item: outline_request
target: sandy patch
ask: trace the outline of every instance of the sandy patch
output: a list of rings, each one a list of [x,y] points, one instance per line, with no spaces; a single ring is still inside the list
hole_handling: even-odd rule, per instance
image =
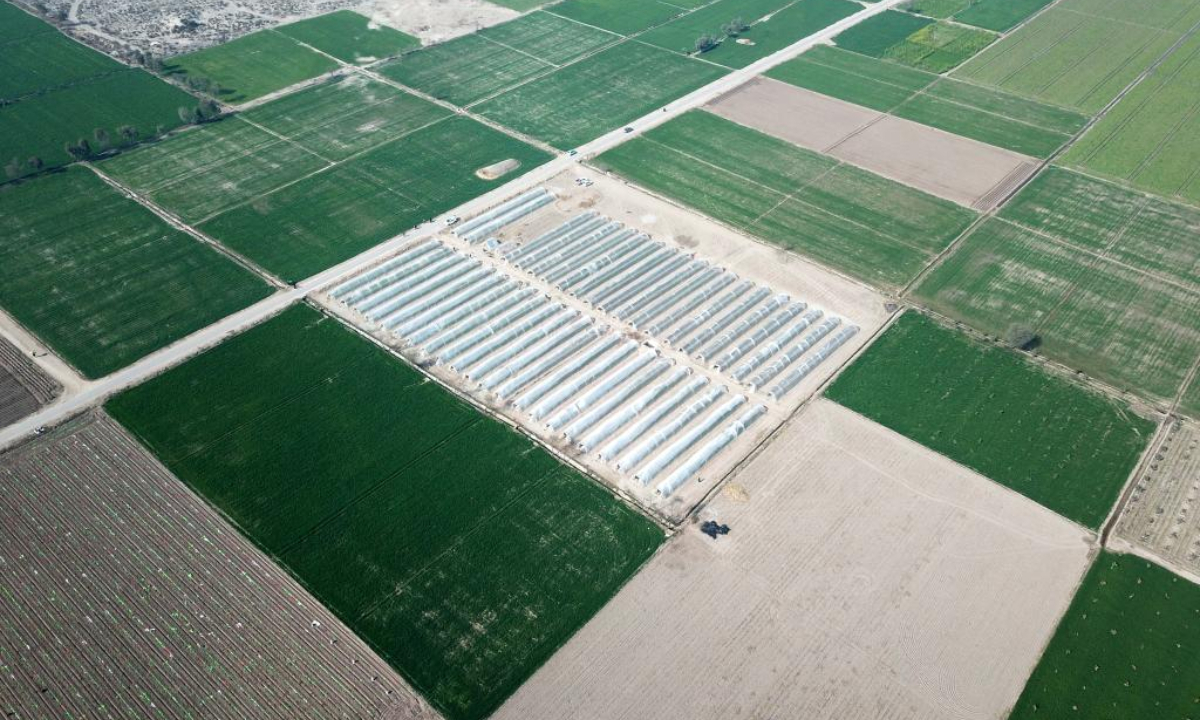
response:
[[[705,109],[729,120],[761,131],[805,148],[822,152],[881,117],[882,113],[804,90],[786,83],[763,77],[758,77],[710,103]]]
[[[481,179],[488,180],[494,180],[502,177],[512,172],[521,166],[518,160],[512,158],[478,169],[474,174]]]
[[[562,718],[615,720],[784,718],[965,720],[1002,717],[1018,696],[1087,565],[1089,535],[1041,507],[827,400],[815,402],[734,479],[746,488],[748,502],[720,495],[700,515],[730,526],[730,534],[711,540],[692,526],[678,536],[493,717],[500,719]]]

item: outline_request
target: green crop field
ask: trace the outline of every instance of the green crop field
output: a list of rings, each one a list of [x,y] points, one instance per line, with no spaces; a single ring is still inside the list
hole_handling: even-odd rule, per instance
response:
[[[995,41],[999,36],[990,32],[938,21],[922,28],[911,34],[903,41],[891,47],[884,53],[883,57],[913,67],[937,73],[943,73],[959,65]]]
[[[1182,719],[1196,716],[1200,663],[1200,587],[1144,559],[1102,551],[1085,578],[1010,716],[1011,720],[1060,720],[1066,718]]]
[[[696,39],[703,35],[719,37],[723,35],[722,26],[736,19],[740,19],[747,24],[753,24],[761,18],[777,11],[789,4],[790,0],[720,0],[671,21],[640,36],[639,40],[667,49],[682,53],[694,52]]]
[[[276,31],[346,62],[355,63],[364,63],[398,54],[404,50],[421,46],[419,39],[384,25],[372,22],[368,18],[353,11],[343,10],[278,27]]]
[[[1185,31],[1200,20],[1200,5],[1190,0],[1130,0],[1119,4],[1106,0],[1062,0],[961,67],[957,72],[959,76],[1057,105],[1075,108],[1089,114],[1099,111],[1178,40]]]
[[[1048,374],[1006,348],[984,344],[915,312],[906,313],[828,387],[827,397],[973,469],[1084,526],[1095,529],[1103,522],[1153,433],[1155,425],[1119,403],[1073,382]]]
[[[478,177],[475,171],[510,158],[518,161],[520,175],[550,159],[550,155],[466,117],[457,116],[397,139],[338,165],[229,210],[199,225],[206,233],[287,281],[298,281],[365,250],[513,179],[514,173],[490,181]]]
[[[897,183],[774,138],[703,111],[692,111],[598,157],[597,164],[620,174],[649,189],[698,210],[744,232],[792,250],[878,286],[895,287],[904,285],[974,219],[974,212]]]
[[[339,65],[333,60],[301,45],[292,39],[273,30],[263,30],[218,46],[174,57],[167,61],[165,67],[168,72],[188,78],[205,79],[220,87],[215,92],[217,98],[230,103],[240,103],[255,99],[336,69]]]
[[[414,684],[450,720],[473,720],[487,716],[614,594],[664,539],[660,530],[590,481],[563,466],[529,439],[482,415],[383,350],[303,304],[110,401],[107,410],[153,450],[185,482],[236,523],[243,532],[277,559]]]
[[[938,19],[952,19],[956,22],[999,32],[1008,31],[1053,1],[1051,0],[910,0],[904,9],[910,12]]]
[[[771,15],[768,20],[754,23],[750,29],[739,34],[738,40],[749,41],[752,45],[728,38],[715,48],[703,54],[703,58],[733,68],[745,67],[833,24],[861,10],[861,6],[846,0],[801,0]]]
[[[768,76],[802,87],[977,140],[1036,157],[1048,157],[1084,127],[1088,118],[1074,111],[1045,104],[993,89],[959,81],[832,47],[820,46],[769,71]]]
[[[7,42],[11,40],[21,40],[36,34],[54,32],[54,27],[30,14],[7,2],[0,2],[0,42]]]
[[[861,22],[836,36],[835,41],[838,47],[872,57],[881,58],[893,47],[904,43],[909,36],[924,28],[934,24],[932,20],[893,10],[889,10]]]
[[[1072,147],[1063,160],[1064,164],[1123,181],[1161,195],[1200,205],[1200,97],[1195,90],[1200,87],[1200,35],[1194,35],[1167,58],[1165,62],[1126,96]]]
[[[549,12],[590,25],[628,36],[666,22],[686,12],[685,8],[692,8],[703,4],[708,0],[685,0],[681,2],[667,2],[663,0],[568,0],[549,8]]]
[[[450,115],[448,110],[386,85],[353,76],[295,93],[236,116],[175,135],[167,140],[126,153],[99,164],[102,170],[190,222],[200,222],[360,152],[401,137]]]
[[[1194,240],[1200,224],[1200,212],[1060,169],[1052,169],[1037,178],[1002,210],[999,217],[978,228],[917,289],[916,294],[931,307],[992,334],[1003,335],[1012,326],[1026,326],[1039,333],[1042,353],[1067,365],[1151,399],[1169,401],[1175,397],[1200,351],[1200,283],[1196,282],[1200,251]]]
[[[1188,414],[1195,419],[1200,420],[1200,374],[1198,374],[1181,398],[1178,409],[1182,412]]]
[[[480,104],[477,109],[484,116],[562,149],[570,149],[644,115],[724,75],[727,71],[710,64],[683,57],[671,52],[634,42],[628,42],[609,49]]]
[[[379,68],[380,74],[435,97],[462,106],[468,105],[533,77],[553,71],[554,65],[486,39],[478,34],[472,34],[405,54]]]
[[[63,86],[78,83],[100,75],[125,71],[129,68],[103,54],[92,50],[56,32],[38,32],[27,37],[5,43],[0,58],[0,99],[11,101],[31,93],[44,92]]]
[[[489,40],[534,56],[539,59],[555,65],[563,65],[585,55],[622,40],[622,36],[601,30],[546,12],[534,12],[509,22],[483,29],[477,34]]]
[[[101,377],[269,295],[271,289],[254,275],[205,244],[173,228],[135,202],[121,195],[88,169],[74,168],[26,182],[0,187],[0,306],[89,378]]]
[[[546,4],[547,0],[490,0],[497,4],[522,12],[538,7],[540,5]]]

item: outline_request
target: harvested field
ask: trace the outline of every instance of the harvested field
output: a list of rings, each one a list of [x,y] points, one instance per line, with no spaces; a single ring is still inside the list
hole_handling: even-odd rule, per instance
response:
[[[263,30],[224,44],[172,58],[165,63],[165,71],[181,76],[185,79],[201,79],[209,81],[218,87],[210,91],[216,98],[229,103],[241,103],[258,98],[337,69],[338,65],[335,61],[304,46],[287,36],[271,30]]]
[[[829,402],[812,403],[699,514],[730,526],[730,534],[712,540],[691,524],[496,713],[497,720],[549,717],[588,720],[694,718],[698,720],[748,720],[752,718],[888,718],[894,720],[954,720],[1002,717],[1015,699],[1088,562],[1086,533],[1042,508],[889,431]]]
[[[562,149],[572,148],[643,115],[724,75],[726,71],[710,64],[683,57],[668,51],[634,42],[628,42],[611,48],[480,104],[476,110],[484,116]]]
[[[389,86],[357,77],[351,77],[307,89],[216,123],[210,123],[100,163],[101,170],[189,222],[198,223],[364,151],[399,138],[449,116],[450,111]]]
[[[308,45],[348,63],[367,63],[397,54],[404,50],[421,46],[420,40],[393,28],[378,23],[358,13],[347,10],[343,10],[281,26],[276,29],[279,33]]]
[[[1086,125],[1087,118],[1079,113],[1030,100],[997,90],[958,81],[827,46],[819,46],[799,57],[772,69],[767,76],[829,96],[911,120],[958,135],[1034,157],[1048,157]]]
[[[826,390],[829,398],[947,456],[1089,528],[1096,529],[1104,521],[1154,431],[1154,423],[1133,414],[1127,406],[1083,386],[1044,372],[1007,348],[984,344],[912,311],[901,318]]]
[[[303,304],[110,401],[108,411],[141,439],[186,483],[226,514],[256,543],[274,556],[452,720],[485,717],[589,618],[653,552],[664,536],[654,525],[509,427],[482,415],[391,354]]]
[[[1012,720],[1077,717],[1088,718],[1186,718],[1194,713],[1200,664],[1200,654],[1195,651],[1200,639],[1200,587],[1140,558],[1103,552],[1095,561],[1010,716]]]
[[[87,377],[97,379],[270,294],[271,287],[211,247],[174,228],[137,203],[121,195],[87,168],[76,167],[0,190],[0,306]]]
[[[1115,534],[1117,538],[1158,558],[1163,564],[1190,572],[1193,579],[1200,576],[1200,524],[1196,519],[1196,501],[1200,493],[1200,426],[1191,421],[1176,420],[1171,422],[1164,440],[1156,455],[1135,480],[1129,499],[1116,525]]]
[[[435,720],[438,716],[390,668],[313,597],[188,490],[103,413],[93,412],[39,439],[0,456],[0,506],[7,520],[5,542],[0,550],[0,587],[6,599],[0,618],[0,643],[7,649],[0,687],[0,708],[10,717],[156,717],[174,719],[201,717],[280,718],[380,717]]]
[[[1200,225],[1200,214],[1191,208],[1144,196],[1115,185],[1054,167],[1038,177],[1003,209],[999,219],[990,220],[969,236],[915,291],[932,308],[1000,337],[1015,325],[1029,327],[1040,336],[1039,352],[1118,387],[1167,404],[1175,397],[1200,351],[1200,286],[1196,282],[1200,253],[1193,240]]]
[[[1196,163],[1200,153],[1200,99],[1195,91],[1200,85],[1200,32],[1178,48],[1156,71],[1137,86],[1076,143],[1063,158],[1064,164],[1128,183],[1163,196],[1200,206],[1200,166]]]
[[[287,281],[295,282],[355,255],[490,190],[512,179],[511,175],[488,181],[475,174],[479,168],[514,158],[526,172],[544,163],[551,155],[466,117],[456,116],[419,129],[329,169],[253,199],[198,225],[203,231]]]
[[[756,130],[830,156],[936,196],[979,210],[988,210],[1003,198],[1003,192],[1029,176],[1037,167],[1029,157],[937,130],[919,123],[887,115],[771,79],[757,78],[707,105],[710,111]],[[796,117],[805,117],[805,122],[796,122]]]
[[[1014,93],[1092,114],[1100,110],[1200,20],[1200,4],[1192,0],[1062,0],[968,62],[955,73],[961,77],[1001,88]]]
[[[950,203],[701,111],[693,111],[599,156],[597,164],[752,235],[800,253],[877,286],[896,287],[905,284],[973,220],[973,213]],[[728,158],[741,158],[741,163],[729,165]]]
[[[684,14],[689,9],[705,4],[707,0],[678,0],[672,3],[661,0],[567,0],[549,8],[549,12],[590,25],[628,36],[666,22],[675,17]]]
[[[0,61],[0,160],[9,179],[33,173],[41,167],[55,167],[72,161],[63,144],[86,140],[94,152],[130,142],[132,138],[121,135],[122,127],[136,136],[147,137],[180,124],[178,108],[195,106],[193,97],[143,71],[128,67],[59,34],[54,27],[5,2],[0,3],[0,24],[5,28],[0,39],[5,49]]]
[[[58,396],[62,390],[61,386],[43,372],[13,344],[0,337],[0,429],[35,412]]]

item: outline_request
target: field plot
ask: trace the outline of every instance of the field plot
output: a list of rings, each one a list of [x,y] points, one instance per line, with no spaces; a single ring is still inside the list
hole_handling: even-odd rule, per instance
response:
[[[638,40],[680,53],[691,53],[695,51],[695,44],[698,37],[705,35],[719,38],[723,36],[722,26],[737,18],[750,25],[790,4],[791,0],[722,0],[712,3],[641,35]]]
[[[615,592],[662,541],[662,532],[587,479],[566,468],[531,441],[479,413],[385,351],[307,306],[300,306],[109,402],[109,412],[144,441],[180,478],[230,517],[249,537],[279,560],[451,719],[485,717]]]
[[[419,39],[390,27],[379,24],[358,13],[348,10],[341,10],[314,18],[276,27],[277,32],[308,45],[348,63],[366,63],[397,54],[404,50],[421,46]]]
[[[478,34],[472,34],[405,54],[377,69],[382,75],[437,98],[462,106],[471,104],[531,78],[554,70],[555,65],[519,51],[488,40]]]
[[[891,432],[833,404],[820,400],[810,405],[699,514],[730,526],[730,533],[713,541],[692,525],[674,539],[615,598],[498,711],[496,720],[519,720],[530,717],[743,720],[754,718],[888,718],[892,720],[953,720],[1002,717],[1014,701],[1086,566],[1088,548],[1080,528]]]
[[[1142,559],[1104,552],[1096,559],[1011,714],[1011,720],[1078,717],[1097,718],[1185,718],[1194,713],[1200,664],[1200,587]]]
[[[172,58],[165,63],[166,71],[192,79],[204,79],[218,86],[212,92],[220,100],[231,103],[240,103],[255,99],[339,68],[337,62],[302,45],[287,36],[271,30],[263,30],[214,47]]]
[[[581,24],[547,12],[534,12],[507,23],[480,30],[479,35],[489,40],[534,56],[541,60],[557,65],[561,65],[620,41],[621,36]]]
[[[123,196],[88,169],[76,168],[0,190],[0,306],[90,379],[103,376],[270,294],[269,286],[209,246],[173,228],[146,209]]]
[[[877,286],[902,286],[969,224],[975,215],[952,204],[704,112],[695,110],[599,156],[597,163],[653,191],[688,205],[736,228],[802,254]]]
[[[0,429],[35,412],[58,396],[62,390],[60,385],[44,373],[16,347],[5,339],[0,338]]]
[[[1200,420],[1200,374],[1193,380],[1180,399],[1178,409],[1182,412],[1189,414],[1193,419]]]
[[[1054,104],[1094,114],[1114,98],[1200,19],[1200,4],[1192,0],[1063,0],[977,56],[956,72],[962,77]]]
[[[675,53],[634,42],[627,42],[602,52],[480,104],[477,109],[484,116],[562,149],[568,149],[588,141],[629,121],[642,116],[674,99],[711,82],[727,72],[711,64],[682,57]]]
[[[1015,326],[1028,327],[1040,336],[1039,352],[1123,389],[1130,389],[1148,398],[1169,402],[1175,396],[1200,350],[1200,288],[1196,281],[1200,252],[1194,241],[1200,222],[1200,213],[1188,207],[1159,200],[1065,170],[1053,168],[1039,176],[1003,209],[999,216],[980,227],[916,289],[917,295],[933,308],[1000,337]]]
[[[1053,1],[1051,0],[910,0],[904,10],[936,19],[952,19],[956,22],[999,32],[1004,32],[1011,29]]]
[[[994,41],[998,36],[990,32],[944,22],[938,22],[914,15],[890,10],[866,20],[838,35],[834,40],[839,47],[869,56],[893,61],[935,73],[942,73],[960,64]]]
[[[0,457],[0,506],[7,521],[5,542],[0,550],[0,586],[6,609],[0,616],[0,642],[5,648],[5,671],[0,682],[0,708],[11,717],[156,717],[177,720],[198,717],[280,717],[313,719],[346,716],[436,720],[438,716],[386,664],[295,581],[236,532],[104,414],[95,412]]]
[[[28,94],[51,91],[61,86],[82,82],[100,75],[131,70],[120,63],[56,32],[39,32],[28,37],[4,42],[4,53],[0,57],[0,99],[11,101]]]
[[[1116,537],[1157,557],[1170,566],[1192,572],[1193,578],[1200,576],[1200,524],[1196,519],[1196,501],[1200,491],[1200,425],[1190,421],[1174,420],[1171,424],[1164,441],[1153,461],[1142,469],[1115,529]]]
[[[827,46],[820,46],[766,73],[770,77],[835,98],[917,122],[965,137],[1034,157],[1046,158],[1086,125],[1087,118],[1077,112],[1037,102],[997,90],[962,82]]]
[[[6,42],[14,40],[22,40],[41,33],[56,32],[53,27],[12,4],[6,2],[0,4],[0,42]]]
[[[1093,530],[1102,524],[1154,430],[1154,423],[1133,414],[1127,407],[1072,382],[1047,374],[1008,349],[983,344],[916,313],[907,313],[827,389],[827,397],[945,455]]]
[[[661,0],[568,0],[553,6],[548,11],[561,16],[627,36],[663,23],[696,7],[706,4],[707,0],[678,0],[672,3]]]
[[[1150,76],[1137,86],[1075,144],[1063,158],[1063,163],[1096,174],[1120,180],[1161,195],[1200,205],[1200,165],[1196,162],[1200,154],[1200,99],[1194,90],[1200,86],[1200,34],[1196,34],[1182,45]]]
[[[206,221],[199,226],[203,231],[287,281],[298,281],[382,242],[496,187],[550,159],[549,154],[466,117],[457,116],[413,132],[324,171],[258,197]],[[509,160],[515,161],[515,169],[500,177],[485,178],[476,173],[484,168]]]

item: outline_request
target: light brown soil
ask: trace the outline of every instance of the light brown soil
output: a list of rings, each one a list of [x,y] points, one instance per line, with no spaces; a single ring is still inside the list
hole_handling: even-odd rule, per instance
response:
[[[724,118],[761,131],[802,147],[822,152],[881,117],[882,113],[853,104],[835,100],[770,78],[758,77],[707,105],[706,109]]]
[[[520,167],[520,162],[515,159],[509,159],[481,168],[475,172],[477,177],[486,180],[494,180],[510,173]]]
[[[577,720],[735,720],[752,718],[965,720],[1002,718],[1015,701],[1087,566],[1090,535],[1041,507],[839,406],[823,400],[811,405],[735,478],[749,500],[720,494],[699,515],[730,525],[730,533],[713,541],[693,525],[680,534],[494,716],[499,720],[570,718]]]
[[[0,544],[0,632],[0,710],[9,718],[268,718],[281,720],[379,717],[432,720],[439,717],[390,668],[313,597],[219,517],[105,415],[98,411],[0,457],[0,516],[4,517],[4,542]]]

